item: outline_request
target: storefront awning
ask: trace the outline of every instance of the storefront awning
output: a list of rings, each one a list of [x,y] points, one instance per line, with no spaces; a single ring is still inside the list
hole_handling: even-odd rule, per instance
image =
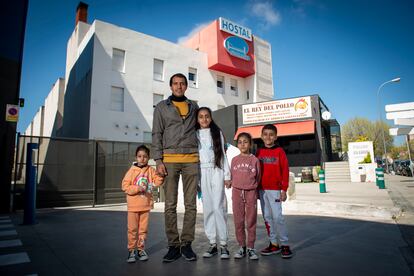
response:
[[[278,137],[299,135],[314,134],[315,132],[315,120],[308,120],[306,121],[294,122],[274,124],[277,128],[278,132]],[[261,136],[261,131],[264,125],[258,125],[254,126],[239,127],[234,137],[235,141],[238,135],[238,134],[242,132],[246,132],[251,134],[253,139],[260,138]]]

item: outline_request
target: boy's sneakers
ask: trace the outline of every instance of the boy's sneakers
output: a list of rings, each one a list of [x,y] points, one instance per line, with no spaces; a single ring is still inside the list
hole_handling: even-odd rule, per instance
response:
[[[129,250],[128,256],[126,261],[129,263],[134,263],[136,260],[136,250],[131,250],[130,252]]]
[[[280,247],[278,245],[274,245],[274,244],[270,242],[268,247],[265,248],[260,251],[261,255],[266,256],[267,256],[280,253],[281,251]]]
[[[240,247],[240,249],[235,253],[234,258],[236,259],[240,259],[246,256],[246,247]]]
[[[217,246],[216,244],[210,244],[210,246],[208,250],[203,254],[203,257],[208,258],[209,258],[217,254],[218,253]]]
[[[169,249],[167,253],[163,258],[163,262],[172,262],[180,258],[181,256],[180,247],[176,246],[169,246]]]
[[[249,248],[247,249],[247,253],[248,255],[250,260],[257,260],[259,259],[255,251],[255,249]]]
[[[281,246],[281,257],[284,258],[291,258],[293,255],[292,251],[291,251],[289,246]]]
[[[228,259],[230,258],[230,254],[228,249],[227,246],[228,245],[221,245],[220,248],[221,253],[220,256],[221,259]]]
[[[188,244],[181,246],[181,253],[184,258],[188,261],[195,261],[197,258],[197,256],[192,249],[191,245],[189,242]]]
[[[138,250],[138,252],[136,256],[140,261],[144,261],[148,260],[148,255],[145,250]]]

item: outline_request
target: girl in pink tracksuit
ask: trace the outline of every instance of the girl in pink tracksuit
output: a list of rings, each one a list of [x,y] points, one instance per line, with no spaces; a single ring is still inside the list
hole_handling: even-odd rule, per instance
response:
[[[239,250],[233,257],[237,259],[240,259],[248,255],[251,260],[257,260],[258,257],[255,251],[254,246],[256,235],[257,209],[257,187],[260,180],[260,162],[255,156],[250,153],[250,149],[252,144],[252,138],[250,134],[246,133],[240,133],[237,138],[237,145],[241,153],[232,159],[231,166],[232,192],[233,214],[234,218],[236,238],[240,246]],[[246,227],[247,229],[247,253],[246,250]]]

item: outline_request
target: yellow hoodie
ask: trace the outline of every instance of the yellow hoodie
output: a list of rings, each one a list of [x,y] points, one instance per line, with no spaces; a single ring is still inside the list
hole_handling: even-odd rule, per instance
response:
[[[160,186],[163,182],[163,178],[157,175],[155,169],[148,165],[142,168],[141,168],[133,164],[124,177],[122,181],[122,190],[126,193],[127,201],[127,207],[128,211],[136,212],[147,211],[153,208],[153,199],[151,191],[151,186]]]

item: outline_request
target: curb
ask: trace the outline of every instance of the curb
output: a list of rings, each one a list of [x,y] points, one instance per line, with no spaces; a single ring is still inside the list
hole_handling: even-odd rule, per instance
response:
[[[335,216],[336,215],[342,216],[359,217],[370,217],[386,219],[395,219],[401,216],[402,212],[401,208],[395,207],[380,207],[372,205],[358,204],[352,204],[332,202],[314,202],[295,200],[293,201],[288,201],[283,205],[283,209],[286,214],[293,213],[318,214]]]

